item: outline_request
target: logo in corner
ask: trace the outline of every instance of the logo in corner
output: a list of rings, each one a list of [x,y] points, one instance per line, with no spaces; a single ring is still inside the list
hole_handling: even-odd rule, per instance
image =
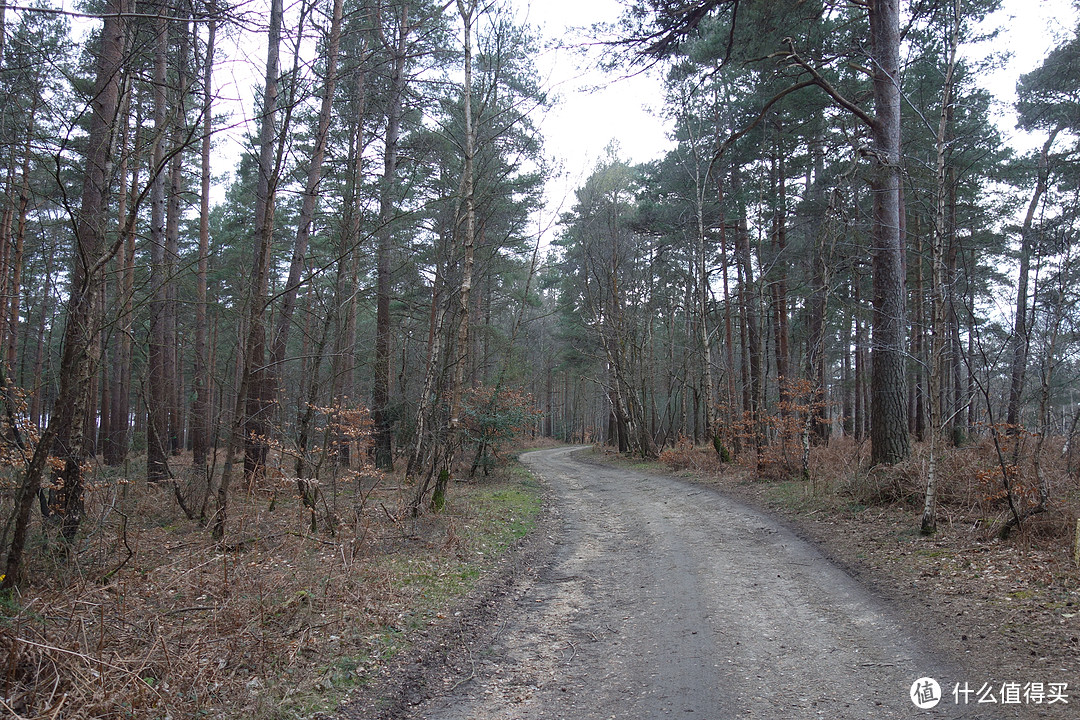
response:
[[[929,677],[923,677],[916,680],[912,685],[909,693],[911,700],[916,707],[920,709],[930,709],[936,707],[942,699],[940,684],[933,678]]]

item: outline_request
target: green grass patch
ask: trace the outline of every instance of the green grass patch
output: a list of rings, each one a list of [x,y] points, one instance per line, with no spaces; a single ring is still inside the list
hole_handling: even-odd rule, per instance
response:
[[[320,664],[306,672],[290,667],[283,668],[279,678],[258,689],[251,715],[262,720],[284,720],[332,711],[347,699],[350,691],[368,684],[378,669],[409,647],[412,634],[453,613],[455,605],[471,592],[500,557],[534,528],[542,505],[542,484],[522,465],[514,461],[497,476],[475,483],[451,483],[448,488],[445,509],[417,520],[411,531],[411,542],[374,553],[363,562],[359,584],[371,591],[370,601],[382,610],[382,622],[323,630],[341,634],[341,656],[319,652]],[[327,610],[309,590],[290,591],[268,599],[281,616],[300,610],[311,613]]]
[[[796,512],[805,512],[819,509],[823,507],[823,500],[813,492],[812,486],[804,480],[785,480],[766,484],[766,498],[769,503]]]

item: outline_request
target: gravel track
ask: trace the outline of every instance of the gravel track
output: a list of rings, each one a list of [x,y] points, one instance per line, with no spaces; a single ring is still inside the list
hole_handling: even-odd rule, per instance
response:
[[[520,575],[484,615],[482,632],[461,633],[452,673],[439,683],[428,677],[422,694],[409,700],[401,716],[422,720],[470,720],[564,718],[569,720],[678,718],[845,719],[933,717],[944,718],[1012,718],[1023,708],[957,706],[948,692],[960,677],[955,668],[932,653],[916,627],[905,626],[902,611],[891,608],[781,524],[714,491],[669,477],[646,475],[575,456],[575,447],[525,453],[520,459],[549,486],[556,522],[546,530],[550,548],[541,567]],[[934,710],[918,710],[907,696],[914,679],[935,676],[947,696]]]

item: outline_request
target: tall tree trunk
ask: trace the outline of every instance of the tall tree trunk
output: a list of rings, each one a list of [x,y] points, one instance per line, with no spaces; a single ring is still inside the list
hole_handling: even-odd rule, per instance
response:
[[[37,384],[34,388],[30,404],[30,418],[32,425],[36,428],[41,428],[41,421],[44,408],[45,385],[42,381],[47,352],[46,333],[45,329],[47,325],[52,327],[52,323],[48,322],[52,314],[52,270],[46,262],[43,297],[34,358],[33,376]]]
[[[15,363],[20,311],[21,283],[30,191],[30,163],[32,156],[31,142],[37,108],[36,97],[30,109],[29,126],[23,152],[16,223],[11,271],[10,285],[7,291],[11,299],[6,329],[7,337],[7,348],[6,357],[9,368],[13,368]]]
[[[957,294],[959,283],[958,265],[960,248],[960,243],[957,233],[957,192],[958,174],[955,165],[951,164],[949,168],[948,193],[948,217],[947,232],[948,236],[947,275],[946,283],[948,312],[950,328],[950,344],[949,359],[951,363],[952,387],[953,392],[951,422],[951,437],[955,446],[961,446],[966,440],[966,429],[963,414],[966,401],[964,387],[961,341]],[[951,128],[953,122],[953,109],[951,105],[948,109],[948,123]]]
[[[702,383],[704,387],[705,417],[705,434],[715,447],[718,434],[716,423],[716,403],[714,387],[712,349],[708,318],[709,282],[709,271],[707,259],[705,220],[705,184],[695,172],[695,199],[697,224],[695,261],[697,278],[696,301],[698,316],[699,339],[703,368]]]
[[[755,285],[749,232],[745,212],[742,212],[737,230],[735,251],[742,278],[740,289],[740,305],[744,320],[746,343],[743,350],[746,360],[748,387],[744,387],[745,408],[749,414],[750,428],[758,461],[762,458],[764,439],[761,406],[762,380],[761,341],[758,314],[757,289]],[[737,170],[733,170],[732,185],[738,195],[741,180]]]
[[[456,447],[461,442],[457,436],[461,431],[461,401],[469,355],[469,325],[470,299],[473,280],[476,221],[474,188],[475,128],[472,112],[473,59],[472,52],[472,27],[478,0],[456,0],[463,26],[464,66],[463,101],[464,119],[464,172],[462,185],[463,229],[455,229],[455,235],[462,234],[462,272],[458,298],[458,324],[450,396],[450,411],[447,442],[443,465],[432,493],[432,507],[438,511],[444,506],[447,481],[452,473]]]
[[[929,358],[929,394],[930,406],[928,470],[920,530],[922,534],[932,534],[936,528],[936,502],[938,467],[938,452],[943,424],[942,380],[946,370],[943,356],[947,341],[952,337],[947,323],[945,295],[945,252],[947,189],[946,145],[950,107],[953,100],[953,80],[959,42],[960,24],[960,0],[955,0],[953,7],[953,21],[949,56],[942,94],[942,101],[936,143],[936,212],[931,244],[931,287],[932,321]]]
[[[906,319],[901,190],[901,100],[899,84],[900,15],[899,0],[869,0],[869,10],[875,115],[872,129],[873,147],[873,168],[874,310],[872,342],[871,464],[894,464],[910,455],[906,408],[905,345]]]
[[[327,320],[333,324],[334,331],[330,381],[331,404],[343,402],[345,397],[354,395],[355,343],[357,295],[356,290],[358,280],[362,222],[365,198],[362,192],[364,155],[366,147],[363,129],[366,112],[368,34],[364,33],[361,41],[360,56],[353,80],[353,89],[356,99],[356,107],[352,119],[353,129],[351,133],[349,161],[351,166],[346,203],[346,218],[339,237],[338,264],[335,280],[335,305]],[[349,446],[346,442],[340,442],[337,457],[339,462],[347,463]]]
[[[169,449],[168,439],[170,392],[166,357],[169,351],[166,326],[168,271],[166,255],[166,176],[164,171],[168,116],[167,79],[168,26],[165,14],[167,9],[163,4],[154,25],[155,38],[153,107],[154,111],[154,138],[152,156],[151,217],[150,240],[151,270],[151,288],[148,366],[147,480],[153,482],[168,478],[167,460]]]
[[[912,303],[911,355],[915,360],[914,381],[909,388],[909,428],[918,442],[923,442],[926,434],[926,414],[927,400],[926,393],[927,333],[928,327],[924,286],[925,273],[923,256],[924,246],[920,219],[917,215],[915,219],[915,258],[914,285]]]
[[[165,338],[164,373],[168,390],[168,438],[167,451],[173,455],[179,454],[182,446],[183,427],[181,411],[182,379],[178,330],[178,301],[176,277],[179,264],[180,202],[184,187],[183,174],[184,147],[186,143],[186,104],[189,81],[188,57],[190,40],[188,24],[185,20],[172,23],[173,37],[177,39],[176,56],[176,80],[169,103],[172,120],[170,124],[170,150],[169,189],[166,213],[165,244],[166,293],[163,317]]]
[[[772,236],[777,276],[772,285],[773,300],[775,320],[774,327],[778,392],[779,397],[783,402],[787,394],[785,384],[790,381],[789,360],[789,328],[787,292],[787,259],[786,255],[787,229],[787,196],[786,191],[787,179],[783,151],[778,146],[776,156],[776,175],[777,205],[773,218],[774,226]],[[787,413],[783,405],[780,413]]]
[[[398,34],[393,52],[393,65],[385,135],[383,176],[380,185],[380,205],[376,255],[376,327],[373,402],[373,415],[375,438],[375,464],[379,469],[392,470],[393,464],[391,419],[389,414],[390,352],[391,335],[390,314],[392,221],[394,212],[394,188],[397,169],[399,136],[407,78],[405,72],[409,35],[412,29],[409,19],[409,3],[402,3],[398,26]]]
[[[1028,290],[1032,245],[1032,237],[1034,217],[1047,187],[1049,175],[1048,154],[1062,126],[1058,125],[1050,134],[1040,152],[1036,186],[1028,206],[1021,232],[1021,241],[1015,317],[1013,331],[1009,340],[1012,352],[1012,360],[1010,372],[1010,387],[1006,421],[1010,428],[1010,433],[1017,432],[1021,421],[1020,410],[1030,337],[1028,331]]]
[[[195,396],[192,408],[192,447],[194,468],[207,470],[210,445],[211,411],[210,394],[210,366],[208,360],[207,334],[208,316],[209,231],[211,175],[211,138],[213,127],[213,66],[216,37],[216,21],[212,18],[208,24],[208,32],[202,70],[203,89],[202,128],[200,163],[200,199],[199,242],[196,284],[196,308],[194,362],[194,384]]]
[[[272,0],[269,31],[262,114],[260,122],[258,175],[256,193],[253,263],[246,331],[244,349],[238,370],[237,396],[226,446],[226,456],[221,479],[217,491],[217,503],[212,534],[215,541],[223,540],[228,514],[228,495],[231,483],[235,449],[243,440],[245,473],[254,483],[263,473],[267,454],[265,409],[269,403],[264,395],[265,357],[265,312],[273,228],[277,167],[274,157],[276,146],[276,118],[278,110],[279,62],[282,21],[282,0]]]
[[[270,395],[266,359],[266,332],[269,278],[275,216],[278,163],[276,157],[278,132],[284,133],[285,129],[276,127],[279,110],[279,58],[282,24],[282,0],[272,0],[262,115],[260,123],[258,177],[256,190],[253,268],[251,283],[247,341],[245,345],[246,407],[244,414],[244,472],[250,483],[263,479],[268,454],[269,414],[273,399]]]
[[[858,263],[853,260],[851,270],[852,274],[853,294],[855,310],[855,322],[854,405],[854,435],[857,442],[861,442],[865,439],[867,428],[867,412],[868,406],[866,388],[866,342],[865,323],[862,318],[863,309],[861,288],[862,282]]]
[[[821,213],[821,219],[814,223],[817,247],[813,255],[813,269],[811,279],[811,296],[808,303],[808,326],[806,360],[806,371],[811,390],[807,408],[808,422],[815,444],[827,442],[830,430],[826,400],[827,357],[826,352],[826,317],[830,279],[829,265],[834,243],[832,226],[836,210],[834,193],[826,200],[824,182],[824,151],[819,143],[814,149],[814,178],[812,196]]]
[[[343,0],[334,0],[326,54],[326,72],[314,146],[303,191],[299,218],[288,279],[284,291],[273,344],[271,350],[269,381],[271,385],[270,392],[274,396],[279,392],[280,382],[296,300],[301,284],[306,255],[319,194],[323,164],[332,116],[342,24]]]
[[[110,413],[113,419],[109,439],[104,449],[106,463],[116,466],[122,463],[127,456],[129,447],[130,427],[131,370],[134,342],[133,331],[137,201],[139,196],[141,155],[137,150],[121,161],[131,164],[127,195],[124,200],[122,188],[118,223],[123,243],[117,262],[121,297],[117,354],[115,362],[115,378],[112,396],[113,406]],[[141,115],[136,111],[134,136],[129,144],[133,149],[139,147]],[[120,172],[121,179],[125,178],[127,172]],[[129,122],[125,112],[124,123]]]
[[[38,493],[48,457],[54,450],[64,464],[60,479],[60,495],[64,534],[71,538],[78,529],[82,514],[83,412],[97,359],[92,352],[100,328],[99,285],[109,254],[105,239],[108,180],[111,176],[112,135],[118,110],[125,30],[123,0],[110,0],[106,7],[91,110],[81,203],[75,219],[75,250],[61,360],[59,396],[48,424],[40,439],[17,494],[14,529],[0,590],[11,588],[24,579],[23,558],[28,533],[31,510]]]

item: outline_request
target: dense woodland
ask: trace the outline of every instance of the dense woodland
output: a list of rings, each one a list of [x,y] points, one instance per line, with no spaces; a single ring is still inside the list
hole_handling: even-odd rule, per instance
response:
[[[542,41],[510,3],[304,0],[288,5],[103,0],[67,13],[39,0],[36,6],[0,9],[0,347],[3,353],[5,587],[21,582],[28,538],[43,526],[72,541],[81,536],[87,498],[117,477],[173,485],[179,506],[219,541],[228,528],[230,492],[287,481],[315,519],[321,476],[340,466],[405,474],[414,514],[442,507],[450,478],[483,471],[510,434],[525,432],[655,457],[682,443],[707,444],[724,460],[807,472],[811,449],[849,440],[865,447],[864,466],[893,467],[923,447],[924,530],[933,530],[940,459],[951,448],[984,441],[995,449],[987,478],[1008,505],[1007,530],[1048,507],[1060,478],[1042,470],[1044,454],[1068,459],[1077,426],[1078,277],[1073,253],[1080,188],[1080,40],[1071,35],[1019,84],[1018,121],[1042,146],[1026,155],[1007,146],[994,122],[995,99],[975,81],[1002,56],[985,55],[994,0],[638,1],[593,33],[611,67],[663,73],[674,147],[657,161],[631,166],[613,146],[580,189],[549,243],[537,215],[551,170],[536,120],[551,101],[534,65]],[[258,87],[224,99],[215,78],[254,46],[265,52]],[[246,131],[243,155],[221,154],[221,132]]]

